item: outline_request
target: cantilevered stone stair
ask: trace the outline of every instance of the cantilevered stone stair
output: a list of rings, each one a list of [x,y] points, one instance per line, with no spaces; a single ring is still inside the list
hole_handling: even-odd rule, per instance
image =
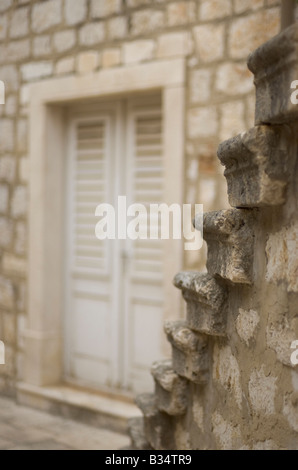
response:
[[[166,449],[178,449],[179,444],[175,433],[178,427],[184,426],[185,436],[189,436],[189,424],[195,393],[202,394],[209,384],[212,373],[212,354],[209,341],[227,340],[227,324],[229,317],[230,300],[233,292],[254,287],[255,247],[262,208],[280,207],[286,202],[293,162],[291,144],[293,140],[293,127],[286,125],[298,119],[298,106],[293,106],[289,99],[291,81],[298,78],[298,28],[294,25],[255,51],[249,59],[248,66],[255,76],[256,94],[256,126],[244,133],[222,143],[218,150],[218,157],[225,168],[230,206],[234,208],[205,214],[203,223],[204,237],[208,246],[207,273],[181,272],[174,279],[175,286],[180,289],[187,304],[186,321],[166,322],[165,331],[172,348],[172,359],[153,364],[152,372],[156,385],[155,394],[139,396],[137,402],[145,418],[132,422],[131,435],[137,435],[137,427],[141,438],[141,448]],[[193,445],[186,440],[185,449]],[[133,445],[138,446],[137,439],[133,438]],[[195,226],[200,222],[195,219]]]

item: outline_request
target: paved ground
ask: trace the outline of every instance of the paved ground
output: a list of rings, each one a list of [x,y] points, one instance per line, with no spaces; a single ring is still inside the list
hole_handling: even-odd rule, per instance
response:
[[[25,407],[19,406],[12,401],[7,399],[0,398],[0,450],[115,450],[129,445],[129,438],[121,434],[119,434],[103,429],[99,429],[75,422],[67,419],[54,416]]]

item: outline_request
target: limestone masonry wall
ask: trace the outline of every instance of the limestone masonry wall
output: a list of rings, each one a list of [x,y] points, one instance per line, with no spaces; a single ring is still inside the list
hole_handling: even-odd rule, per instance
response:
[[[252,126],[254,110],[254,95],[252,75],[246,68],[246,58],[250,52],[279,31],[280,15],[280,0],[210,0],[206,1],[142,0],[0,0],[0,79],[6,84],[6,103],[0,107],[0,337],[6,344],[6,366],[0,378],[0,392],[14,394],[16,380],[22,380],[23,360],[23,332],[26,325],[27,303],[27,233],[28,145],[28,84],[36,81],[69,75],[92,73],[100,69],[116,67],[129,67],[133,64],[179,56],[185,58],[187,82],[185,93],[185,202],[204,203],[204,210],[213,210],[228,206],[226,195],[226,185],[221,168],[214,155],[219,142]],[[185,268],[201,268],[205,262],[201,251],[198,255],[185,259]],[[195,403],[196,414],[200,416],[200,403]],[[216,417],[217,426],[221,426],[224,418]],[[225,353],[230,361],[231,351],[226,346]],[[269,276],[275,278],[280,274],[271,270]],[[277,241],[273,236],[267,250]]]
[[[235,208],[204,214],[204,236],[208,246],[207,274],[188,272],[177,274],[175,284],[182,292],[187,305],[187,315],[184,321],[166,324],[165,330],[172,347],[172,360],[153,364],[152,373],[156,383],[156,394],[139,396],[137,402],[144,414],[144,419],[131,422],[131,430],[134,446],[142,448],[167,449],[298,449],[298,366],[291,360],[292,342],[298,339],[298,157],[297,147],[298,109],[291,101],[291,84],[298,76],[298,28],[296,24],[260,47],[249,57],[248,66],[255,76],[256,94],[256,125],[248,131],[226,141],[219,146],[218,157],[224,165],[230,204]]]

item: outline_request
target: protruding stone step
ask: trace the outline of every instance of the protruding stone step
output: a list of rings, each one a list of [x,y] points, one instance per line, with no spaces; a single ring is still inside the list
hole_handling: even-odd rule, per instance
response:
[[[204,214],[204,238],[207,242],[208,246],[208,252],[207,265],[208,273],[213,276],[219,276],[234,283],[245,284],[252,284],[253,252],[254,248],[253,217],[252,211],[241,209],[228,209],[226,210],[211,212]],[[195,218],[195,227],[197,224],[197,218]],[[202,221],[198,220],[199,227]]]
[[[229,200],[232,207],[250,207],[273,206],[280,205],[285,202],[285,196],[289,175],[289,157],[290,153],[289,144],[289,131],[283,126],[257,126],[246,132],[224,142],[218,147],[218,156],[221,162],[226,168],[224,174],[227,180]]]
[[[156,387],[155,390],[156,401],[158,409],[170,415],[176,416],[185,414],[188,398],[188,381],[174,372],[171,361],[169,360],[159,361],[154,363],[151,369],[152,376],[154,377]]]
[[[144,430],[146,438],[153,449],[159,450],[174,449],[175,445],[173,419],[172,417],[158,410],[156,403],[156,397],[152,394],[142,394],[137,397],[136,402],[137,405],[141,410],[144,416]]]
[[[149,450],[152,448],[151,447],[147,440],[145,436],[144,427],[144,418],[142,417],[136,417],[138,418],[133,418],[129,420],[128,426],[128,430],[131,440],[131,448],[134,450]]]
[[[207,345],[208,347],[207,337],[201,334],[195,333],[188,328],[185,322],[179,321],[175,322],[167,321],[165,324],[165,331],[172,346],[172,350],[173,370],[179,375],[195,383],[202,384],[207,382],[209,373],[208,354]]]
[[[187,326],[193,330],[210,335],[220,336],[224,336],[226,331],[226,304],[227,292],[213,277],[208,274],[191,272],[181,272],[174,277],[174,285],[178,288],[182,290],[183,296],[187,303]]]
[[[256,124],[276,123],[278,124],[298,120],[298,105],[291,102],[291,95],[295,90],[291,87],[291,83],[298,79],[298,23],[292,25],[264,44],[251,54],[248,60],[248,68],[253,72],[255,77],[254,81],[256,88],[256,111],[255,120]]]

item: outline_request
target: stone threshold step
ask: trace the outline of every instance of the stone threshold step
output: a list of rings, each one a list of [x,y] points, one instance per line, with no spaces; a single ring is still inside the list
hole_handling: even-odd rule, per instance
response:
[[[41,410],[46,412],[82,422],[95,427],[107,429],[120,433],[127,434],[128,430],[128,422],[130,418],[141,416],[139,409],[133,403],[128,401],[127,397],[121,398],[111,398],[106,395],[99,392],[91,392],[83,390],[67,385],[62,385],[46,387],[41,387],[19,382],[17,385],[17,400],[19,404]]]

